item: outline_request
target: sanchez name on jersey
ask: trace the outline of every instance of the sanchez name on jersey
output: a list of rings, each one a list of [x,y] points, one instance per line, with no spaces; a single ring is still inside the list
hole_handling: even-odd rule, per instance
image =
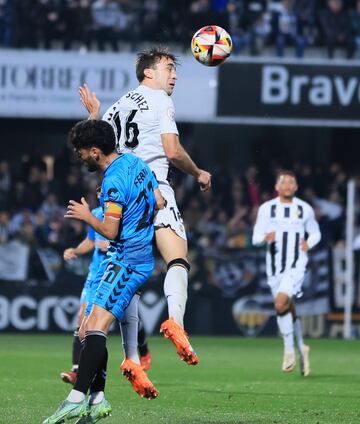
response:
[[[166,181],[168,174],[169,166],[169,162],[165,154],[161,139],[161,134],[171,133],[178,134],[177,127],[175,121],[175,109],[172,100],[165,91],[157,89],[153,89],[143,85],[140,86],[124,95],[105,112],[102,119],[110,123],[113,127],[116,137],[117,149],[119,153],[132,153],[141,158],[150,168],[155,174],[159,181]]]

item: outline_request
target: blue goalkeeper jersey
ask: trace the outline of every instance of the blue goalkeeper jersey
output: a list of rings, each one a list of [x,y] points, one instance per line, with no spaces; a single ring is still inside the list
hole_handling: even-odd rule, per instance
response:
[[[103,208],[104,214],[116,217],[119,210],[122,209],[120,221],[119,230],[115,240],[110,242],[109,250],[109,254],[117,254],[117,259],[129,264],[139,264],[153,262],[152,243],[154,232],[153,222],[156,202],[154,193],[154,189],[159,186],[150,169],[141,159],[131,154],[120,154],[117,158],[110,163],[104,171],[104,175],[101,190],[100,203]]]
[[[100,249],[97,244],[98,241],[107,241],[107,239],[98,233],[91,227],[89,226],[87,234],[87,238],[95,242],[95,246],[91,262],[89,266],[89,274],[90,278],[95,276],[95,275],[98,270],[100,264],[106,256],[107,252]],[[101,206],[93,209],[91,212],[96,218],[102,221],[103,219],[103,210]]]

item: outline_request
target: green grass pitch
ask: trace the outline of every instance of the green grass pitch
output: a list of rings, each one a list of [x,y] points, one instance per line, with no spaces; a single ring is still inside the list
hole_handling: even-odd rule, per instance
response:
[[[280,339],[264,339],[192,337],[192,344],[196,347],[201,362],[195,367],[188,366],[179,360],[171,343],[160,337],[149,338],[154,362],[149,374],[160,393],[156,400],[150,401],[140,398],[117,370],[122,357],[120,337],[112,333],[108,342],[110,359],[108,369],[107,396],[113,407],[113,417],[100,421],[109,424],[163,424],[296,424],[300,423],[313,424],[360,423],[360,350],[358,341],[326,340],[311,340],[312,375],[307,378],[301,377],[298,368],[291,374],[283,374],[280,370],[282,351]],[[0,335],[0,424],[39,424],[56,409],[58,405],[67,395],[71,386],[62,383],[59,378],[60,371],[69,370],[71,335],[4,335]]]

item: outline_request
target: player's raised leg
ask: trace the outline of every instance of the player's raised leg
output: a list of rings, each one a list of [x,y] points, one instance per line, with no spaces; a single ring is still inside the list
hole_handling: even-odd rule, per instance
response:
[[[291,300],[286,293],[279,292],[276,296],[275,301],[275,307],[277,314],[277,323],[284,342],[284,352],[282,368],[283,372],[290,372],[294,369],[296,362],[296,358],[294,344],[294,331],[293,320],[291,310]]]
[[[190,365],[196,365],[198,362],[198,358],[188,339],[183,323],[187,300],[188,274],[190,266],[187,260],[187,242],[179,236],[170,228],[157,228],[155,234],[157,247],[167,265],[167,272],[164,284],[164,292],[167,300],[169,319],[162,323],[160,330],[166,338],[169,338],[175,346],[178,354],[180,358]]]
[[[135,294],[126,310],[120,327],[122,335],[124,354],[125,358],[120,367],[120,371],[131,384],[136,393],[140,396],[149,399],[154,399],[158,396],[158,392],[147,376],[140,363],[138,352],[138,324],[139,320],[138,309],[139,295]]]
[[[185,327],[183,323],[187,300],[188,278],[188,274],[190,266],[187,260],[187,241],[180,237],[170,228],[157,228],[155,234],[157,247],[167,266],[167,271],[164,283],[164,291],[168,305],[168,313],[181,328]]]
[[[150,369],[152,360],[152,356],[150,351],[149,348],[145,330],[143,322],[140,316],[139,318],[138,335],[138,351],[140,359],[140,363],[144,371],[146,371]]]

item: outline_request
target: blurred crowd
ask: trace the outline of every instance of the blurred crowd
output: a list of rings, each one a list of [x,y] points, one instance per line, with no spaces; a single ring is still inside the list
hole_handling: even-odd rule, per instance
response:
[[[17,239],[33,247],[51,247],[61,255],[64,249],[80,242],[86,236],[86,226],[79,221],[63,218],[69,199],[79,200],[84,195],[91,207],[97,206],[96,189],[100,183],[98,174],[88,172],[80,166],[72,153],[65,149],[57,158],[49,157],[23,156],[21,161],[0,160],[0,243],[5,243],[13,239]],[[190,246],[200,249],[221,249],[250,247],[252,231],[259,205],[276,195],[274,191],[275,176],[281,168],[280,164],[274,163],[266,169],[252,165],[237,173],[224,169],[213,170],[213,186],[211,191],[201,194],[193,178],[175,172],[173,180],[179,207],[186,225]],[[298,195],[313,206],[322,231],[322,246],[335,245],[341,242],[344,238],[347,173],[340,164],[334,163],[328,168],[295,162],[291,168],[297,175],[299,186]],[[355,179],[358,191],[360,188],[360,176]]]
[[[135,49],[142,42],[160,42],[185,49],[189,49],[189,41],[196,30],[205,25],[216,24],[225,28],[230,32],[234,43],[234,53],[238,54],[245,50],[254,55],[261,54],[265,47],[273,46],[278,57],[283,56],[287,46],[294,47],[296,56],[301,58],[308,47],[316,46],[325,49],[329,58],[334,55],[335,49],[340,48],[343,55],[349,58],[356,56],[360,50],[360,0],[177,0],[0,0],[0,46],[16,48],[55,48],[88,50],[93,49],[103,50],[110,49],[117,51],[125,46]]]
[[[86,197],[92,207],[97,207],[96,189],[100,183],[97,176],[83,171],[71,153],[66,148],[61,156],[56,158],[24,155],[21,161],[10,162],[5,160],[0,160],[0,243],[5,243],[12,239],[17,239],[33,248],[51,247],[61,254],[65,248],[76,245],[86,236],[86,227],[82,222],[63,218],[69,199],[80,200],[82,196]]]
[[[274,162],[267,169],[253,165],[249,166],[240,173],[230,173],[225,169],[220,169],[213,174],[213,186],[211,191],[200,196],[193,180],[187,177],[183,178],[183,182],[175,187],[179,206],[182,211],[190,241],[194,245],[201,248],[246,248],[252,246],[251,239],[259,205],[277,195],[274,188],[276,176],[280,170],[285,168],[280,164]],[[334,162],[328,170],[322,166],[318,166],[302,163],[295,163],[289,168],[296,173],[299,186],[297,195],[313,206],[322,234],[322,239],[319,246],[333,246],[342,244],[345,236],[345,217],[346,195],[348,175],[340,164]],[[360,192],[360,175],[356,180],[357,191]]]

